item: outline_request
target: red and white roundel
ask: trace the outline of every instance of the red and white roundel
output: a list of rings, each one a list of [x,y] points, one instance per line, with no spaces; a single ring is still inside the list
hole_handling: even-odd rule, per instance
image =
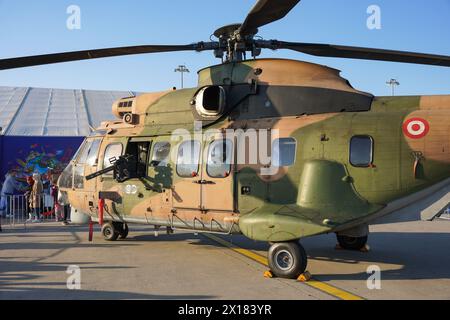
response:
[[[403,126],[403,131],[406,136],[412,139],[420,139],[424,137],[429,133],[430,127],[429,123],[425,119],[419,118],[413,118],[406,121]]]

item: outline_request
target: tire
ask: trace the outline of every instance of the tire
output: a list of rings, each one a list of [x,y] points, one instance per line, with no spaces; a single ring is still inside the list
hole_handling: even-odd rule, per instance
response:
[[[269,250],[268,255],[269,266],[272,272],[276,277],[290,279],[296,279],[302,274],[306,271],[307,265],[307,255],[303,247],[297,242],[287,242],[283,243],[276,243],[271,246]]]
[[[129,229],[127,224],[122,224],[121,228],[118,228],[119,232],[119,238],[121,239],[125,239],[127,238],[129,233]]]
[[[337,235],[337,239],[339,244],[343,249],[350,250],[355,250],[355,251],[363,249],[367,243],[368,239],[368,236],[360,237],[352,237],[340,235]]]
[[[108,222],[104,224],[101,231],[105,241],[115,241],[118,239],[119,235],[119,233],[114,224]]]

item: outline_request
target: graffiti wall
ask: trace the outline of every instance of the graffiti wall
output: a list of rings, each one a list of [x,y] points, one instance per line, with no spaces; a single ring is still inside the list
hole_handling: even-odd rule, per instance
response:
[[[3,182],[8,171],[13,170],[17,172],[17,178],[19,182],[26,183],[26,178],[35,172],[39,173],[43,176],[50,172],[61,172],[67,165],[83,141],[84,137],[28,137],[0,136],[0,183]]]

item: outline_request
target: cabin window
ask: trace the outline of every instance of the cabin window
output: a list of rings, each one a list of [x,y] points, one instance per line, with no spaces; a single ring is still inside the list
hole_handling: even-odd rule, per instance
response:
[[[105,169],[111,167],[115,161],[116,160],[120,157],[122,156],[123,149],[123,145],[120,143],[115,143],[108,145],[105,150],[103,162],[103,169]],[[102,175],[108,177],[113,177],[113,172],[109,173]]]
[[[229,176],[231,171],[232,155],[233,155],[232,148],[232,141],[223,139],[212,142],[209,148],[208,157],[207,168],[207,172],[210,177],[217,178],[225,178]]]
[[[355,136],[351,139],[350,146],[350,162],[353,166],[358,167],[369,167],[373,162],[373,158],[374,142],[372,137],[368,136]]]
[[[273,141],[272,146],[272,167],[285,167],[292,166],[295,162],[297,145],[297,141],[293,138],[280,138],[282,139],[277,139]]]
[[[177,174],[181,177],[194,177],[198,175],[199,170],[199,166],[201,146],[200,142],[191,140],[192,141],[186,141],[182,143],[179,147],[178,151],[177,164]]]
[[[152,167],[165,167],[169,164],[171,146],[169,142],[159,142],[154,145],[154,147],[150,165]]]
[[[143,178],[147,176],[147,170],[148,156],[151,145],[149,141],[145,142],[130,142],[127,148],[127,155],[133,156],[129,162],[130,167],[129,168],[130,174],[130,178]]]

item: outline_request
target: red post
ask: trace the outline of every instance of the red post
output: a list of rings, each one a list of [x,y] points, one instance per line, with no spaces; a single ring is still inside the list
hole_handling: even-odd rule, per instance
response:
[[[99,223],[102,227],[103,226],[104,220],[104,207],[105,203],[104,199],[99,199],[99,206],[98,204],[99,210]]]

